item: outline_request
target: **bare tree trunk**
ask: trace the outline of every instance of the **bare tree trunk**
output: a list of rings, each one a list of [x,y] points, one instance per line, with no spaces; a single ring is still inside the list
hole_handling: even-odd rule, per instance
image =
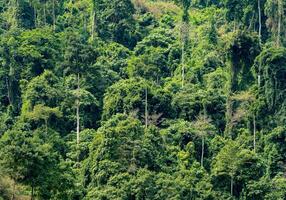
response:
[[[79,94],[80,86],[79,73],[77,76],[77,92],[76,107],[76,122],[77,126],[76,130],[77,134],[77,146],[79,146],[80,140],[80,122],[79,109],[80,105]]]
[[[146,86],[145,93],[145,128],[148,128],[148,90]]]
[[[253,119],[253,140],[254,152],[256,152],[256,119],[254,114]]]
[[[9,76],[8,74],[8,79],[6,79],[7,83],[8,97],[10,105],[12,105],[13,106],[15,102],[14,94],[15,95],[13,88],[14,81],[15,71],[13,67],[12,68],[10,63]]]
[[[233,176],[231,176],[231,196],[233,196],[233,187],[234,183]]]
[[[258,15],[259,19],[259,40],[260,46],[262,42],[261,41],[261,31],[262,27],[261,20],[261,2],[260,1],[262,0],[258,0],[258,13],[259,17]]]
[[[202,136],[202,143],[201,156],[201,167],[203,167],[204,153],[204,144],[205,140],[204,142],[204,136]]]
[[[182,59],[181,57],[182,61],[181,60],[182,63],[182,89],[184,87],[185,75],[185,46],[184,48],[185,45],[183,40],[182,48],[181,52],[182,50]]]
[[[6,83],[7,91],[8,99],[10,106],[12,104],[11,97],[9,84],[9,80],[7,76],[6,78]]]
[[[48,119],[45,119],[45,123],[46,133],[48,133]]]
[[[258,74],[258,90],[260,88],[261,82],[261,61],[259,61],[259,65]]]

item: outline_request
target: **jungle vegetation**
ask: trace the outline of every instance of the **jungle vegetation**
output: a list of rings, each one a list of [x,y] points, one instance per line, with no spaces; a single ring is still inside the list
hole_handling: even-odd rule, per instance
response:
[[[286,200],[286,0],[0,0],[0,200],[217,200]]]

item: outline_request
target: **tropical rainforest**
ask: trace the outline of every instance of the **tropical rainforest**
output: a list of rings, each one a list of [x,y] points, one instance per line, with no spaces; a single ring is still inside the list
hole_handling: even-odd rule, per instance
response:
[[[202,200],[286,200],[286,0],[0,0],[0,200]]]

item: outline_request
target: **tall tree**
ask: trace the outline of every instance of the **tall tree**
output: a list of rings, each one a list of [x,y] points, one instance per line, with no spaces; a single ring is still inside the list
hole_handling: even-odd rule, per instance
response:
[[[175,1],[178,3],[182,6],[183,10],[182,20],[181,29],[181,65],[182,69],[181,74],[182,83],[182,87],[184,87],[185,81],[185,70],[186,52],[187,46],[189,39],[189,9],[191,5],[191,0],[179,0]]]
[[[82,88],[81,84],[85,82],[85,79],[96,59],[97,55],[92,45],[88,44],[86,40],[83,36],[78,33],[73,33],[69,31],[66,40],[65,60],[63,64],[64,69],[63,70],[64,76],[71,76],[71,78],[76,77],[74,86],[76,86],[73,93],[75,98],[74,105],[76,112],[76,125],[77,143],[79,146],[80,138],[80,105],[86,103],[85,98],[89,98],[88,102],[91,103],[97,104],[94,96],[89,91]],[[72,85],[69,85],[68,88],[71,87],[72,89]]]
[[[205,145],[205,141],[208,135],[212,133],[211,132],[215,130],[215,129],[211,123],[210,124],[210,119],[207,118],[206,110],[205,110],[203,115],[200,115],[196,121],[195,120],[194,126],[196,130],[198,133],[199,137],[201,137],[201,158],[200,162],[202,167],[204,167],[204,161]]]
[[[216,157],[213,162],[213,174],[218,177],[224,175],[228,176],[228,183],[223,183],[230,186],[229,189],[231,195],[240,196],[237,193],[241,192],[241,188],[238,187],[237,191],[234,186],[239,184],[238,182],[245,181],[245,177],[247,177],[246,180],[252,179],[256,180],[261,177],[262,173],[263,166],[260,159],[252,151],[242,148],[239,143],[230,140],[220,151]],[[236,180],[238,184],[235,184]]]

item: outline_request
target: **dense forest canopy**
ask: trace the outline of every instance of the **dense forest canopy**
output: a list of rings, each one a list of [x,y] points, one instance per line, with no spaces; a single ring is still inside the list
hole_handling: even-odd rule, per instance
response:
[[[286,0],[0,0],[0,200],[50,200],[228,200],[286,200]]]

